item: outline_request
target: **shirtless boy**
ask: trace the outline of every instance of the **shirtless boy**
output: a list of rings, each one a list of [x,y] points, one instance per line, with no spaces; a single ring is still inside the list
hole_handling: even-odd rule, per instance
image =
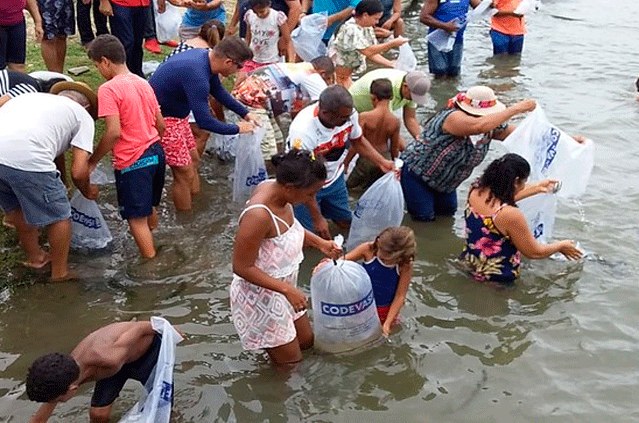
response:
[[[59,402],[65,402],[75,395],[79,386],[88,382],[96,382],[91,402],[90,419],[91,423],[108,422],[112,405],[127,380],[136,379],[144,385],[156,365],[161,343],[161,336],[152,329],[151,321],[114,323],[98,329],[90,334],[79,343],[70,354],[53,353],[42,356],[34,361],[28,371],[26,383],[27,394],[30,400],[44,403],[30,420],[31,423],[46,422]]]
[[[391,81],[387,79],[377,79],[371,83],[370,90],[373,106],[373,110],[360,113],[359,120],[364,136],[376,150],[380,152],[384,157],[393,159],[398,157],[404,146],[400,136],[400,121],[390,110],[389,103],[393,94]],[[384,174],[378,167],[367,159],[360,156],[347,181],[348,191],[364,191]],[[348,169],[348,164],[356,153],[355,149],[350,149],[345,162],[345,168]]]

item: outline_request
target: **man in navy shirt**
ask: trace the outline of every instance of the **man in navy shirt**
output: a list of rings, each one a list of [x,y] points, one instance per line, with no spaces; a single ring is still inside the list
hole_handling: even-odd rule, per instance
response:
[[[149,82],[155,92],[166,124],[166,128],[162,142],[167,164],[171,167],[174,178],[172,193],[173,201],[178,211],[190,211],[192,204],[192,196],[191,189],[196,170],[193,164],[192,155],[197,154],[196,145],[188,120],[189,111],[193,113],[196,123],[204,130],[220,134],[230,135],[251,132],[257,122],[244,106],[230,95],[222,85],[218,75],[227,77],[241,69],[245,61],[252,58],[252,52],[246,43],[237,37],[226,37],[211,50],[203,49],[192,49],[176,55],[161,65],[150,78]],[[224,123],[213,117],[209,106],[208,97],[210,93],[218,102],[245,119],[237,124]]]

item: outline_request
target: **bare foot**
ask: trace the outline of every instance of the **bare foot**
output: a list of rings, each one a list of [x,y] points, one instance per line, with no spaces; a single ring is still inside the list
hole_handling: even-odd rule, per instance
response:
[[[49,281],[54,283],[58,282],[62,282],[75,280],[79,279],[78,275],[74,272],[72,271],[68,271],[65,275],[58,277],[50,277]]]
[[[40,259],[22,262],[22,265],[29,268],[36,270],[38,270],[42,269],[49,264],[51,260],[50,257],[49,253],[42,251]]]

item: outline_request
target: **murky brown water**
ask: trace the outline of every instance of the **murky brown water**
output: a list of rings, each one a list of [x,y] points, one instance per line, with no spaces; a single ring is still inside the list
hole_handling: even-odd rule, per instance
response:
[[[579,265],[549,261],[527,262],[516,288],[500,291],[474,283],[457,273],[450,261],[461,249],[461,219],[441,219],[431,224],[410,224],[418,235],[419,255],[400,331],[378,348],[354,356],[330,357],[309,353],[296,372],[286,376],[273,371],[263,355],[243,352],[229,317],[228,288],[231,279],[230,254],[239,208],[230,202],[229,166],[210,159],[206,164],[204,190],[192,219],[177,221],[168,207],[163,208],[158,243],[163,246],[158,261],[152,264],[138,263],[135,246],[116,214],[113,188],[103,191],[106,216],[116,238],[112,254],[72,257],[78,272],[86,276],[80,282],[56,285],[40,284],[12,291],[0,304],[0,422],[25,422],[37,406],[25,399],[23,381],[28,365],[37,355],[54,350],[69,351],[88,331],[112,321],[161,314],[177,324],[190,336],[178,349],[174,422],[336,421],[551,422],[639,421],[639,325],[638,265],[637,260],[639,189],[636,172],[639,161],[639,103],[634,100],[633,83],[639,73],[638,28],[639,4],[634,0],[546,0],[544,9],[531,18],[522,61],[492,58],[486,23],[467,30],[463,76],[459,81],[435,83],[432,92],[435,102],[422,113],[427,116],[459,88],[481,83],[491,85],[509,103],[528,97],[537,98],[552,121],[572,133],[583,133],[597,142],[596,163],[588,192],[580,201],[560,203],[555,235],[578,239],[593,256]],[[91,387],[85,387],[77,397],[57,409],[55,422],[86,421]],[[409,35],[422,63],[425,28],[417,23],[417,8],[409,13]],[[132,382],[115,405],[118,415],[134,404],[138,390]],[[299,282],[308,291],[309,270],[319,256],[308,254]]]

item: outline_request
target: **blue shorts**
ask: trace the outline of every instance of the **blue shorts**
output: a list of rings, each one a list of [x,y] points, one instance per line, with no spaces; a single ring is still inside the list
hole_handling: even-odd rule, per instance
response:
[[[138,160],[130,166],[121,170],[115,170],[117,196],[120,214],[123,219],[147,217],[151,215],[153,210],[160,202],[165,179],[165,162],[164,153],[158,141],[148,148]]]
[[[493,54],[496,55],[502,54],[515,55],[521,54],[523,49],[524,35],[508,35],[495,30],[491,28],[490,33],[493,45]]]
[[[329,186],[320,190],[315,197],[319,205],[322,216],[336,222],[351,222],[352,216],[348,201],[348,192],[346,186],[344,175],[342,174]],[[311,231],[314,231],[313,222],[309,210],[305,205],[295,205],[294,210],[295,217],[305,228]]]
[[[24,64],[26,59],[26,24],[24,18],[21,23],[9,26],[0,26],[0,69],[4,69],[8,63],[19,64]]]
[[[6,213],[16,210],[21,209],[27,224],[38,227],[43,227],[59,221],[69,219],[71,215],[71,209],[67,194],[67,190],[61,180],[58,171],[46,172],[34,172],[19,170],[0,164],[0,207]]]
[[[70,0],[37,0],[40,13],[42,17],[42,24],[44,32],[44,40],[50,40],[56,37],[73,35],[75,31],[74,1]]]
[[[463,55],[463,39],[457,39],[453,45],[453,49],[449,52],[442,52],[438,50],[430,43],[428,43],[428,58],[429,72],[437,76],[459,76],[461,69],[461,63]]]

